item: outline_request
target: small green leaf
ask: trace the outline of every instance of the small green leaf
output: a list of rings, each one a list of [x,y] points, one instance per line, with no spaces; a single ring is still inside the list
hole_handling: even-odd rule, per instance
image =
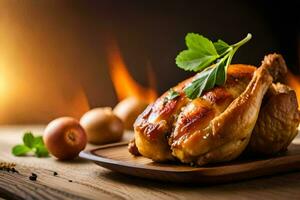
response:
[[[227,51],[231,46],[227,44],[227,43],[222,40],[219,39],[218,41],[213,43],[215,48],[220,55]]]
[[[198,75],[194,81],[186,87],[185,87],[184,91],[189,99],[194,99],[200,96],[203,92],[204,91],[210,89],[214,87],[216,81],[217,71],[218,71],[216,67],[210,67],[198,74]]]
[[[38,136],[34,137],[34,139],[32,145],[34,147],[41,146],[45,145],[44,144],[42,136]]]
[[[176,58],[176,62],[177,66],[185,70],[190,71],[200,71],[212,64],[219,56],[217,52],[213,43],[208,39],[201,35],[193,33],[189,33],[186,37],[186,44],[189,50],[185,50],[180,53],[179,54]]]
[[[177,66],[187,71],[200,71],[212,64],[217,58],[219,56],[215,55],[203,55],[200,53],[196,51],[192,50],[183,50],[176,58],[176,62]]]
[[[227,59],[225,58],[226,59],[222,59],[216,64],[217,72],[216,80],[215,84],[221,86],[219,85],[223,85],[226,81],[227,67],[229,67],[225,64],[227,64]]]
[[[46,147],[42,145],[40,146],[35,147],[35,155],[38,157],[48,157],[49,155],[49,153]]]
[[[199,54],[203,55],[218,56],[218,54],[213,43],[207,38],[201,35],[193,33],[188,33],[185,38],[187,47],[191,50],[193,50],[199,52]]]
[[[12,150],[12,154],[16,156],[20,156],[27,155],[25,154],[31,151],[31,150],[30,148],[24,145],[18,145],[14,146]]]
[[[168,93],[167,99],[168,98],[170,100],[174,99],[180,95],[178,92],[177,92],[172,88],[171,88]]]
[[[34,138],[33,146],[34,148],[35,155],[38,157],[45,157],[49,156],[49,153],[47,149],[44,144],[42,136],[38,136]]]
[[[23,141],[24,145],[28,146],[26,147],[32,148],[33,146],[34,137],[32,133],[30,132],[26,132],[23,137]]]

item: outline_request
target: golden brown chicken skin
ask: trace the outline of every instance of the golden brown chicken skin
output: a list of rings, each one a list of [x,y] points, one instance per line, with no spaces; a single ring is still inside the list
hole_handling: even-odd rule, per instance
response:
[[[179,96],[176,98],[171,100],[167,100],[168,92],[165,93],[160,97],[152,104],[147,107],[143,113],[139,116],[135,122],[134,126],[135,136],[134,142],[131,144],[132,148],[137,148],[139,153],[144,156],[152,159],[152,160],[160,162],[174,159],[171,153],[170,147],[168,144],[168,139],[172,130],[174,122],[182,107],[183,107],[187,104],[189,100],[182,91],[186,83],[187,83],[192,79],[189,79],[179,84],[173,88],[175,91],[179,92]],[[133,152],[130,148],[129,152]]]
[[[288,146],[296,136],[298,132],[297,128],[299,124],[300,120],[300,113],[298,109],[298,104],[295,91],[283,84],[279,83],[275,84],[272,84],[264,98],[257,122],[253,131],[250,142],[248,146],[248,151],[257,155],[269,155],[276,154],[283,151],[287,150]]]
[[[187,137],[186,133],[190,133],[204,128],[209,124],[211,120],[223,112],[233,100],[237,98],[246,88],[252,78],[254,72],[256,68],[252,66],[242,65],[231,65],[229,68],[227,73],[228,75],[226,83],[224,86],[218,86],[212,89],[207,92],[201,97],[190,101],[187,106],[183,108],[176,122],[175,128],[171,138],[170,142],[174,147],[179,140],[182,136]]]
[[[135,145],[139,151],[140,154],[153,160],[162,162],[163,161],[174,160],[169,143],[169,138],[174,129],[179,130],[177,127],[182,127],[181,131],[177,132],[176,137],[179,137],[180,134],[186,132],[185,128],[190,129],[198,127],[194,125],[206,120],[206,123],[213,118],[216,114],[221,112],[240,94],[244,91],[251,79],[256,68],[254,66],[246,65],[229,65],[227,79],[225,86],[217,87],[205,93],[202,99],[207,99],[206,101],[216,105],[217,110],[208,109],[204,106],[196,108],[194,114],[191,113],[190,118],[186,117],[182,122],[177,122],[178,114],[179,116],[183,109],[188,104],[190,105],[191,100],[186,97],[183,88],[192,81],[195,77],[190,78],[174,87],[173,90],[179,93],[179,96],[171,100],[167,100],[168,92],[165,93],[152,104],[139,116],[134,125],[135,135]],[[203,116],[194,118],[198,114]],[[176,126],[175,122],[179,123]]]
[[[227,106],[225,110],[218,113],[203,126],[202,122],[199,123],[204,127],[194,129],[190,131],[185,132],[181,138],[172,141],[172,145],[171,147],[173,155],[177,157],[182,163],[195,163],[198,165],[202,165],[210,163],[229,161],[234,159],[240,155],[248,144],[251,134],[257,119],[261,103],[264,95],[272,81],[272,77],[266,69],[265,66],[255,71],[252,79],[245,90]],[[215,107],[217,105],[212,105],[211,108]],[[197,99],[190,103],[197,101]]]
[[[194,163],[198,165],[203,165],[209,163],[228,161],[234,159],[240,155],[248,144],[260,110],[262,100],[272,81],[282,77],[287,70],[283,58],[277,54],[271,54],[266,56],[260,68],[256,69],[255,67],[247,65],[230,65],[227,72],[227,80],[225,85],[216,87],[206,92],[200,97],[193,100],[188,99],[183,92],[183,88],[192,81],[197,75],[181,83],[175,87],[173,89],[181,95],[171,100],[167,98],[168,93],[163,94],[156,102],[151,105],[139,116],[134,125],[135,133],[135,142],[131,144],[140,154],[155,161],[165,161],[177,159],[184,163]]]

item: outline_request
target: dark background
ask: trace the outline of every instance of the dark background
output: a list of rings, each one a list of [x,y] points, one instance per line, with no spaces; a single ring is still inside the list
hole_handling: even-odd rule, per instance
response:
[[[299,74],[299,50],[300,46],[299,25],[299,3],[295,1],[282,1],[278,3],[274,1],[192,1],[115,1],[42,1],[30,0],[24,1],[0,0],[0,71],[0,119],[0,123],[35,123],[46,122],[55,117],[63,115],[69,115],[78,117],[89,108],[100,106],[115,106],[117,100],[108,71],[107,52],[108,40],[113,39],[117,41],[128,69],[134,78],[140,83],[147,86],[147,73],[146,66],[150,65],[155,73],[157,84],[157,90],[159,94],[192,74],[177,68],[174,60],[179,51],[185,49],[184,37],[189,32],[199,33],[213,40],[222,39],[229,43],[234,43],[242,39],[249,31],[253,36],[252,40],[240,49],[234,58],[233,63],[244,63],[259,66],[265,54],[275,52],[282,53],[290,69],[294,74]],[[87,99],[81,95],[78,90],[82,90]]]

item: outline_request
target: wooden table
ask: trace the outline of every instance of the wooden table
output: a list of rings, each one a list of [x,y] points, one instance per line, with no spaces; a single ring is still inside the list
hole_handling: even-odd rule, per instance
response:
[[[175,184],[158,182],[127,176],[113,172],[100,167],[92,163],[81,159],[77,159],[73,161],[65,162],[58,161],[53,158],[15,157],[10,153],[11,147],[20,142],[24,131],[29,130],[36,134],[42,134],[44,126],[7,126],[5,127],[0,127],[0,161],[12,162],[17,164],[16,168],[20,173],[15,173],[4,171],[0,171],[0,198],[17,199],[118,199],[202,199],[273,199],[300,199],[300,172],[296,172],[272,177],[267,177],[229,184],[209,186],[201,185]],[[32,181],[28,179],[32,172],[38,175],[37,181]],[[58,177],[53,175],[54,171],[58,173]],[[300,139],[295,139],[295,142],[300,143]],[[92,146],[87,147],[92,149]]]

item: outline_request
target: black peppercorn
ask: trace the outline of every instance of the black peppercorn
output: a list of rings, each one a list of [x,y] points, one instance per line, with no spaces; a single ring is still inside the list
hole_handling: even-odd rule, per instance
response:
[[[37,180],[37,174],[33,173],[32,174],[29,178],[30,180],[35,181]]]
[[[14,168],[13,168],[10,170],[14,173],[20,173]]]

